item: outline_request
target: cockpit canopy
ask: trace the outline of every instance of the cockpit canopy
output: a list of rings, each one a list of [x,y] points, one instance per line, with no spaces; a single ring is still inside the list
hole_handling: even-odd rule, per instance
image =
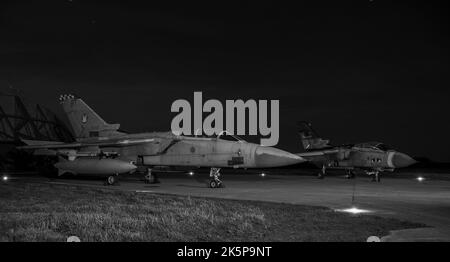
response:
[[[383,151],[393,150],[393,148],[383,143],[374,141],[373,142],[369,142],[357,144],[356,143],[355,147],[366,148],[375,149]]]
[[[240,137],[236,135],[234,135],[224,130],[217,136],[217,140],[218,139],[229,141],[242,142],[246,142],[245,140]]]
[[[218,136],[209,136],[202,134],[204,135],[181,135],[182,137],[193,138],[199,138],[212,139],[216,139],[228,141],[239,142],[246,142],[244,139],[236,135],[234,135],[226,131],[222,131]]]

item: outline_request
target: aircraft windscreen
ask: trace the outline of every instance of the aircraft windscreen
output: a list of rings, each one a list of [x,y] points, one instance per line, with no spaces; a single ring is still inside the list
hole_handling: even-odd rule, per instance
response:
[[[381,149],[379,150],[385,151],[392,150],[392,147],[389,146],[383,143],[378,143],[380,144],[376,145],[376,148]]]

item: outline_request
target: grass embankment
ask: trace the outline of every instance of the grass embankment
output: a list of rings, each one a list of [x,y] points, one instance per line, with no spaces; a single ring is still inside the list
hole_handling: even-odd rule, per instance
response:
[[[368,215],[356,216],[335,212],[327,208],[249,201],[239,201],[129,192],[95,188],[33,183],[26,184],[9,182],[0,184],[0,241],[66,241],[68,236],[76,235],[83,241],[365,241],[367,237],[373,235],[380,236],[387,235],[390,230],[417,227],[421,225]]]

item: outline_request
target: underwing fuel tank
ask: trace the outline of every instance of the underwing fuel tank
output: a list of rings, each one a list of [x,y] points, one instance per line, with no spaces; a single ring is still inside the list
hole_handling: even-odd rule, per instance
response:
[[[137,168],[134,164],[122,160],[106,158],[105,159],[91,158],[80,158],[70,161],[64,159],[60,159],[60,161],[54,165],[59,171],[60,175],[64,173],[81,174],[104,175],[108,175],[129,173],[133,171]]]

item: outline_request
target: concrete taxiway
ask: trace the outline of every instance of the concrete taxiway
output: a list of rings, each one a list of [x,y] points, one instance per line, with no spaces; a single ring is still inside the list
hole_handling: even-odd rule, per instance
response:
[[[91,178],[65,178],[51,179],[33,176],[20,177],[16,180],[41,182],[55,184],[65,184],[98,187],[114,190],[123,190],[141,193],[157,193],[233,199],[266,201],[329,207],[336,210],[340,210],[354,207],[366,210],[370,214],[426,224],[426,228],[396,231],[382,239],[386,241],[450,241],[450,181],[446,180],[426,179],[420,181],[414,178],[417,174],[409,178],[384,178],[381,183],[372,182],[366,177],[362,177],[352,180],[348,180],[341,177],[328,177],[322,181],[310,176],[267,174],[263,176],[256,174],[227,174],[223,172],[223,178],[226,188],[211,189],[207,187],[208,174],[198,174],[191,176],[184,174],[159,174],[160,184],[145,184],[136,177],[122,178],[119,185],[111,186],[104,186],[103,180]]]

